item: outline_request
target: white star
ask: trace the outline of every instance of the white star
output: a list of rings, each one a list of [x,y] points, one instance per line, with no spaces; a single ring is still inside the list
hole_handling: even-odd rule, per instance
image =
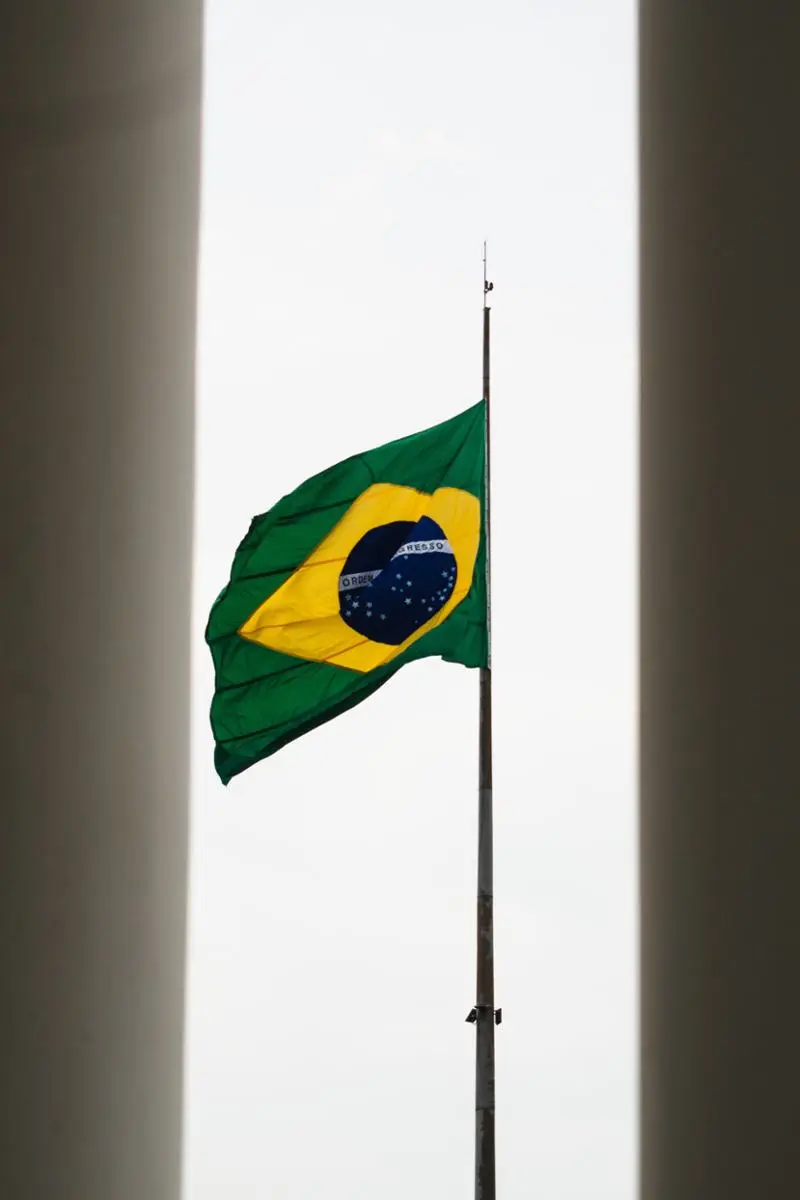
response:
[[[359,607],[359,603],[358,601],[354,601],[352,607],[354,608],[352,609],[357,609]]]
[[[349,592],[345,597],[346,601],[350,601],[351,597],[351,595]]]
[[[400,573],[397,573],[396,576],[397,579],[401,581],[402,577]]]
[[[446,571],[442,571],[441,574],[443,578],[447,578],[448,572],[445,570]]]
[[[380,614],[380,619],[383,620],[385,620],[386,619],[386,615],[383,613]]]
[[[394,593],[396,591],[396,587],[394,586],[392,586],[391,589]]]
[[[408,597],[404,600],[407,605],[411,604],[411,599],[412,598]]]
[[[432,612],[432,607],[430,606],[429,605],[427,611],[430,612]]]
[[[367,610],[366,615],[370,618],[373,614],[374,613],[370,610]]]

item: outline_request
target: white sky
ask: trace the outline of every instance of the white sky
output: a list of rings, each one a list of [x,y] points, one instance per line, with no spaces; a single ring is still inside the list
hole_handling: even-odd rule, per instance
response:
[[[407,0],[401,3],[209,0],[200,335],[191,907],[185,1199],[190,1200],[447,1200],[472,1196],[474,1031],[463,1021],[474,1000],[477,674],[432,659],[406,668],[375,697],[222,788],[213,772],[207,713],[213,679],[202,628],[251,517],[315,472],[349,454],[440,421],[480,398],[481,242],[488,237],[493,295],[493,497],[497,1003],[505,1010],[497,1045],[498,1192],[503,1200],[633,1200],[635,1190],[636,1018],[634,738],[635,584],[635,80],[633,0]]]

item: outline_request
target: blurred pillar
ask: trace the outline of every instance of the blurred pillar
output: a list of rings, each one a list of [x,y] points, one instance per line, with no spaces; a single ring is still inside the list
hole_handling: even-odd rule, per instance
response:
[[[200,0],[26,0],[7,9],[0,38],[0,634],[2,641],[2,817],[0,843],[0,1196],[15,1200],[178,1200],[180,1188],[182,1059],[185,937],[193,424],[202,18]]]
[[[800,322],[800,157],[797,152],[800,87],[798,10],[787,2],[643,0],[640,6],[642,486],[641,571],[642,1194],[645,1200],[788,1200],[800,1195],[800,1035]]]

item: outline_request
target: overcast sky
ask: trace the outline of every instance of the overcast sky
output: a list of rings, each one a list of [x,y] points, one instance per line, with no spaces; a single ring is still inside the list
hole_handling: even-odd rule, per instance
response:
[[[222,787],[214,775],[207,712],[213,681],[202,628],[250,519],[311,474],[348,455],[440,421],[481,398],[481,243],[488,237],[493,295],[493,426],[496,994],[505,1016],[497,1038],[498,1193],[503,1200],[633,1200],[635,1189],[636,1014],[635,877],[635,77],[633,0],[407,0],[403,2],[209,0],[200,315],[192,848],[185,1200],[460,1200],[473,1194],[474,1030],[463,1021],[473,1002],[478,673],[430,659],[406,668],[373,698]]]

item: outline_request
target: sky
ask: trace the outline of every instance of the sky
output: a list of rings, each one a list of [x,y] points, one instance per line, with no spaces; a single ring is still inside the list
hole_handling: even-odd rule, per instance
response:
[[[370,699],[222,787],[214,774],[207,713],[214,681],[202,629],[250,520],[309,476],[350,454],[437,423],[481,398],[482,241],[487,238],[492,295],[493,620],[496,950],[498,1195],[504,1200],[634,1200],[636,1172],[635,538],[636,324],[635,15],[633,0],[427,0],[423,2],[208,0],[199,327],[190,912],[184,1200],[441,1200],[473,1194],[474,1030],[464,1020],[474,1001],[478,673],[431,659],[408,666]]]

